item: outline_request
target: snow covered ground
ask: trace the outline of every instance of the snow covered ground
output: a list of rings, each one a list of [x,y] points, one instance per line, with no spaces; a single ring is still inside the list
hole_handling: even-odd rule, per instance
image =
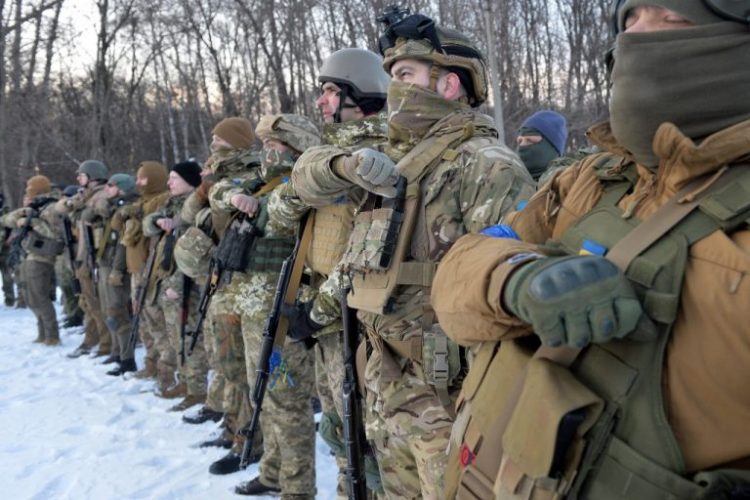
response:
[[[209,464],[223,456],[227,450],[212,448],[198,448],[196,444],[217,434],[217,424],[188,425],[181,421],[181,414],[165,411],[179,400],[161,400],[150,392],[154,382],[112,377],[104,373],[111,367],[100,364],[102,358],[83,357],[76,360],[65,358],[83,339],[76,329],[62,331],[62,346],[52,347],[31,343],[37,333],[32,311],[11,309],[0,305],[0,497],[13,500],[88,499],[201,499],[244,498],[233,494],[233,486],[257,475],[257,465],[250,466],[247,471],[224,476],[215,476],[208,473]],[[335,463],[325,444],[318,437],[316,459],[318,499],[335,498]],[[140,347],[136,357],[140,364],[144,351]]]

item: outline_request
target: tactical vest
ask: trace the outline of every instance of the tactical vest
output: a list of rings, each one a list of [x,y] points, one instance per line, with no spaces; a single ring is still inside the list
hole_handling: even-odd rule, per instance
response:
[[[329,276],[340,260],[346,249],[347,242],[353,226],[354,214],[353,206],[349,203],[343,203],[319,208],[314,210],[313,234],[312,241],[307,256],[307,264],[313,272],[325,276]]]
[[[267,213],[268,197],[273,190],[282,183],[282,176],[270,180],[253,194],[259,199],[259,214],[255,223],[260,235],[254,238],[250,246],[246,249],[247,271],[274,272],[279,272],[284,260],[292,253],[296,241],[294,236],[274,237],[268,237],[264,235],[264,230],[268,220]]]
[[[665,413],[662,389],[662,374],[667,343],[679,308],[680,295],[690,245],[717,230],[729,233],[745,225],[750,213],[750,166],[730,168],[731,181],[715,189],[708,188],[696,209],[667,231],[654,235],[655,242],[631,261],[625,272],[636,290],[650,323],[644,322],[626,339],[591,345],[579,354],[559,350],[570,358],[563,364],[533,354],[539,343],[535,336],[481,346],[458,399],[459,415],[453,430],[446,483],[448,498],[590,498],[594,499],[635,498],[642,500],[673,498],[731,498],[730,491],[739,483],[750,481],[750,472],[722,470],[698,472],[692,480],[687,478],[682,455]],[[638,226],[638,221],[624,217],[617,203],[638,179],[634,164],[624,171],[610,169],[612,157],[606,157],[596,172],[605,190],[596,206],[561,236],[561,247],[567,254],[579,254],[591,242],[610,250]]]

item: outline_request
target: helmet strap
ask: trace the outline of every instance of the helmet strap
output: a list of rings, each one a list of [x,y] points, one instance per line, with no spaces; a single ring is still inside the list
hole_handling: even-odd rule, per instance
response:
[[[430,74],[429,89],[436,93],[438,92],[437,88],[437,84],[440,74],[442,67],[435,63],[431,63]]]

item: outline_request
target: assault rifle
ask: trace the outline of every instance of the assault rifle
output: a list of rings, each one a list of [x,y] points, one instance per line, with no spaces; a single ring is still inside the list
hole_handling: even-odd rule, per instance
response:
[[[240,469],[243,470],[247,468],[252,450],[252,445],[258,425],[270,372],[272,356],[280,358],[286,336],[286,330],[280,331],[279,325],[283,318],[281,311],[282,305],[291,299],[287,296],[293,272],[294,266],[301,244],[303,231],[306,224],[307,216],[306,214],[300,222],[300,230],[291,254],[283,261],[271,309],[264,326],[261,348],[257,365],[255,383],[251,397],[253,405],[250,421],[239,431],[245,438],[240,463]],[[291,297],[292,304],[296,297]]]
[[[186,275],[183,275],[181,308],[180,325],[181,348],[180,349],[180,364],[184,365],[186,357],[185,354],[185,347],[187,323],[189,315],[190,294],[192,289],[193,280]],[[191,352],[195,344],[191,342]]]
[[[9,239],[11,243],[8,255],[8,265],[10,268],[14,268],[19,265],[25,253],[22,246],[22,243],[32,229],[32,219],[37,215],[37,211],[34,208],[28,207],[25,224],[20,228],[14,229]]]
[[[74,268],[75,264],[75,243],[70,219],[66,215],[63,218],[63,237],[71,268]],[[81,287],[79,279],[75,276],[73,276],[72,287],[73,291],[76,296],[81,294]]]
[[[243,213],[239,213],[231,222],[215,251],[210,261],[208,279],[203,288],[198,308],[198,316],[194,329],[185,332],[185,336],[191,338],[187,353],[187,357],[191,355],[195,347],[208,311],[209,304],[221,281],[226,271],[244,271],[247,267],[248,251],[259,232],[253,220]]]
[[[159,240],[157,237],[153,237],[149,246],[149,255],[142,273],[142,279],[137,289],[136,296],[136,301],[131,322],[130,334],[128,344],[130,349],[134,349],[137,341],[141,314],[144,306],[148,290],[148,286],[154,267],[156,259],[156,247]]]
[[[344,378],[342,388],[343,426],[343,439],[347,460],[345,469],[350,500],[361,500],[367,498],[366,483],[363,464],[365,445],[365,439],[361,409],[357,392],[357,386],[355,360],[355,355],[359,334],[359,329],[355,310],[348,307],[347,297],[349,290],[345,288],[340,299],[343,328],[343,350]]]
[[[98,265],[96,257],[95,239],[92,226],[84,223],[83,226],[83,233],[86,250],[86,264],[89,268],[92,276],[92,280],[95,286],[98,284]]]

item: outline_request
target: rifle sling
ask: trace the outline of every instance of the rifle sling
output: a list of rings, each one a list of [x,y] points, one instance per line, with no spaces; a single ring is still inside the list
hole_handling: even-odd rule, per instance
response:
[[[308,250],[312,239],[312,230],[314,217],[310,214],[307,218],[300,240],[299,248],[295,258],[289,282],[283,299],[283,303],[289,305],[294,305],[300,285],[303,271],[305,266],[306,256]],[[279,321],[276,332],[274,343],[275,347],[280,349],[283,347],[288,329],[288,321],[286,317],[282,315]]]

